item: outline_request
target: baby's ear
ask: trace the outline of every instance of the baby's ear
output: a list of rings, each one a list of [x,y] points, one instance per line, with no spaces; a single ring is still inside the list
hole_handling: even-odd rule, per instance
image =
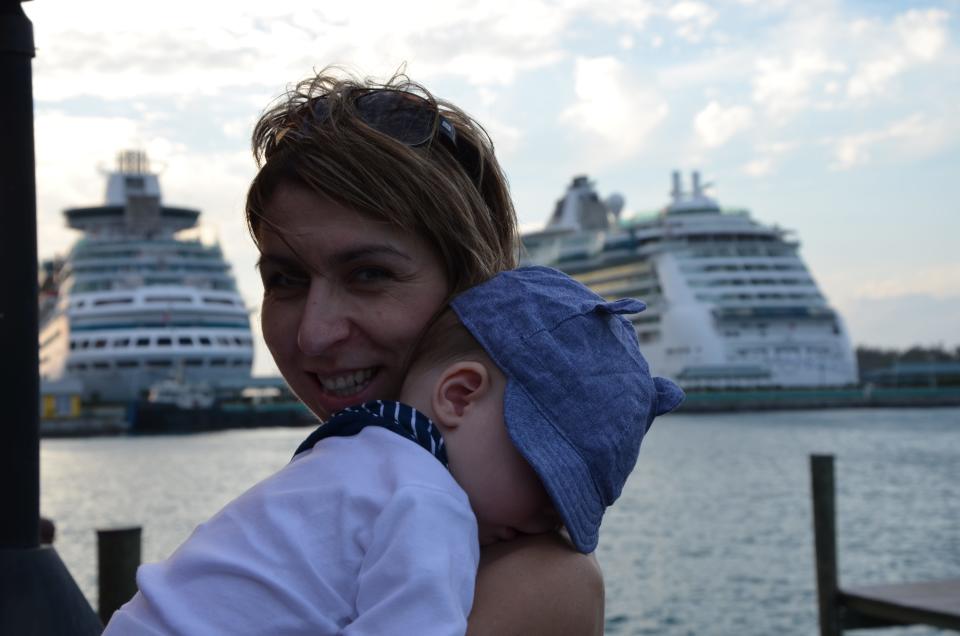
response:
[[[451,364],[441,373],[433,391],[432,406],[438,423],[451,428],[457,426],[471,405],[479,400],[490,387],[490,379],[488,371],[484,365],[475,361],[458,361]]]

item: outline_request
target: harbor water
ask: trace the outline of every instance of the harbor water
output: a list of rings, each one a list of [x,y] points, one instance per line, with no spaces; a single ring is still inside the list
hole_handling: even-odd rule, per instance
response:
[[[607,594],[606,633],[613,635],[813,635],[817,632],[808,455],[825,452],[836,456],[838,552],[841,582],[864,584],[960,577],[960,408],[935,409],[870,409],[712,414],[675,414],[659,419],[644,442],[638,466],[619,501],[605,518],[597,555],[604,572]],[[42,440],[41,451],[42,513],[57,524],[56,548],[91,603],[96,604],[96,529],[142,524],[144,561],[165,558],[197,525],[246,488],[282,466],[309,429],[277,428],[172,436]],[[926,627],[856,632],[916,636],[946,633]]]

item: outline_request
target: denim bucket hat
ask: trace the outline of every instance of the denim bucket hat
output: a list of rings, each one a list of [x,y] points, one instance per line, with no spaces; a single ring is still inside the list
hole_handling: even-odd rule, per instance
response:
[[[504,397],[504,419],[512,442],[539,475],[577,549],[587,554],[596,548],[603,511],[617,499],[637,460],[642,439],[655,417],[675,409],[683,399],[683,391],[670,380],[651,377],[632,323],[621,315],[642,312],[646,306],[638,300],[626,299],[609,302],[559,270],[536,266],[507,271],[457,296],[450,304],[462,322],[508,379]]]

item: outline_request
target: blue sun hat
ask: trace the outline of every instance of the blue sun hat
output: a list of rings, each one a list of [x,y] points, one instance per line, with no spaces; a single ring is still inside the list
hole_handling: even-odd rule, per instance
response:
[[[585,554],[595,550],[604,510],[618,498],[637,461],[641,441],[655,417],[677,408],[685,394],[670,380],[651,376],[632,324],[621,314],[634,314],[645,310],[643,302],[630,298],[609,302],[559,270],[536,266],[507,271],[457,296],[450,304],[462,322],[508,379],[504,397],[504,419],[512,442],[539,475],[577,549]]]

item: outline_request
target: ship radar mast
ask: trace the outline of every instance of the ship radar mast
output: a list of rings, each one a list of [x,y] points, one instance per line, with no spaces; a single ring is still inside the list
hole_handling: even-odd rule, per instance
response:
[[[133,175],[144,175],[150,172],[149,165],[149,161],[145,151],[139,150],[125,150],[117,153],[117,171],[124,174]]]

